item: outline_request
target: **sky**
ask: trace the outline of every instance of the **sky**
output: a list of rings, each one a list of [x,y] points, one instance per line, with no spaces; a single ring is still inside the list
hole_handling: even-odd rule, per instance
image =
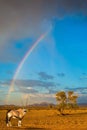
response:
[[[0,105],[7,104],[14,104],[19,105],[26,104],[26,101],[28,101],[28,104],[39,103],[43,102],[56,103],[55,94],[59,91],[64,91],[66,92],[72,90],[78,95],[78,103],[87,103],[87,59],[86,61],[87,55],[87,0],[14,0],[16,1],[8,0],[9,1],[4,0],[0,0]]]

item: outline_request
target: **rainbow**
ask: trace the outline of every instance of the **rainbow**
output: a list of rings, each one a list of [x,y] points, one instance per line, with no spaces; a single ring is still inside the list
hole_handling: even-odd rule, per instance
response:
[[[8,92],[6,99],[7,104],[8,103],[10,95],[10,93],[14,91],[14,83],[18,75],[24,64],[26,60],[30,55],[32,52],[41,41],[45,38],[48,33],[49,33],[50,29],[49,30],[41,35],[32,46],[27,52],[21,61],[15,72],[14,77],[13,75],[13,80],[12,81],[9,89]]]

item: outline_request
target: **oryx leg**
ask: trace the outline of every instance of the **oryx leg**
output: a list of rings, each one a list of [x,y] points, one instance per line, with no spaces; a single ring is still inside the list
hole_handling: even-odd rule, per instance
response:
[[[18,125],[20,128],[21,124],[21,119],[19,119],[18,121]]]
[[[7,126],[7,127],[11,126],[10,127],[12,126],[11,121],[11,117],[8,117]]]

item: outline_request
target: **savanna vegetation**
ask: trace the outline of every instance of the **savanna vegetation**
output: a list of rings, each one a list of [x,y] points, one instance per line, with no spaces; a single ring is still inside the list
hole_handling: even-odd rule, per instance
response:
[[[2,106],[0,110],[0,130],[16,130],[20,129],[25,130],[76,130],[74,129],[81,130],[87,130],[87,109],[86,105],[85,107],[78,106],[77,101],[78,96],[73,93],[75,92],[71,91],[67,92],[61,91],[56,93],[56,97],[57,105],[50,104],[47,106],[35,106],[27,107],[28,111],[24,118],[23,117],[22,125],[21,127],[17,127],[17,118],[16,120],[12,119],[12,127],[7,128],[5,120],[7,110],[10,108],[11,109],[15,109],[19,107],[17,106]]]

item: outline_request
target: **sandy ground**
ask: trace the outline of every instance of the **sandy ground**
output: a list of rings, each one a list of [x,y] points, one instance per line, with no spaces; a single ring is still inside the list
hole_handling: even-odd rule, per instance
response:
[[[0,130],[21,130],[19,129],[24,130],[87,130],[87,110],[79,110],[73,111],[75,110],[71,111],[65,111],[66,114],[63,116],[59,114],[57,110],[31,110],[27,112],[29,113],[27,113],[22,121],[22,127],[17,127],[17,119],[12,119],[12,125],[14,125],[10,128],[8,128],[6,127],[5,118],[6,114],[6,110],[0,110]]]

